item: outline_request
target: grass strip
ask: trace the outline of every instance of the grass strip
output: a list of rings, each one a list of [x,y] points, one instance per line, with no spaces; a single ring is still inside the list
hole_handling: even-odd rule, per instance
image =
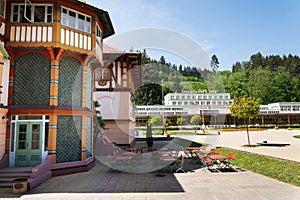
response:
[[[300,163],[271,157],[235,150],[224,148],[219,149],[220,154],[225,155],[232,153],[237,155],[237,159],[234,163],[235,166],[240,167],[246,169],[255,173],[261,174],[278,180],[287,183],[300,187]]]

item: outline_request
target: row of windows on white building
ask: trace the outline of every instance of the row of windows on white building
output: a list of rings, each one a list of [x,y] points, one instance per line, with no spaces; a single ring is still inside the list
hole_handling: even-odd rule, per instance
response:
[[[214,92],[210,93],[192,93],[186,92],[188,93],[171,93],[167,94],[164,98],[165,102],[165,105],[174,106],[195,106],[199,105],[204,106],[228,106],[231,102],[229,93],[218,93]]]

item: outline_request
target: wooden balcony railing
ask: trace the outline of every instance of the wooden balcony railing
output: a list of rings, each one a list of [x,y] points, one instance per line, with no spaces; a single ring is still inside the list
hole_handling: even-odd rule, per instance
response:
[[[91,51],[92,49],[92,38],[91,34],[85,33],[78,30],[63,26],[62,26],[60,31],[61,35],[61,44],[63,44],[74,47],[82,49]],[[94,42],[96,42],[95,40]]]
[[[27,24],[19,24],[17,25],[11,25],[10,28],[10,42],[52,42],[53,34],[53,28],[51,25],[45,24],[41,25]]]
[[[28,23],[24,24],[20,23],[13,23],[9,25],[10,34],[9,32],[9,41],[13,43],[24,42],[33,43],[37,43],[41,42],[46,43],[50,43],[55,42],[53,43],[69,46],[73,48],[78,48],[85,51],[95,51],[95,52],[101,60],[102,56],[103,48],[101,42],[96,39],[92,34],[84,32],[68,27],[60,25],[61,26],[55,26],[52,24],[32,24]]]

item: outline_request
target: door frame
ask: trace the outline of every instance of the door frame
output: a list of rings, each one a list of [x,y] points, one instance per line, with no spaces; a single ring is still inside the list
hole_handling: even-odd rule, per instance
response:
[[[34,122],[30,121],[32,122],[19,122],[15,124],[17,124],[16,147],[16,152],[15,165],[18,166],[30,167],[35,166],[42,163],[42,141],[43,127],[43,123],[41,122]],[[38,140],[35,141],[38,142],[37,150],[36,148],[35,150],[33,144],[34,134],[38,133]],[[22,141],[21,139],[20,141],[20,133],[21,134],[20,130],[22,126],[26,127],[25,131],[25,136]],[[18,156],[25,156],[26,160],[22,161],[18,160]],[[24,141],[23,142],[25,146],[25,148],[21,149],[19,148],[20,142]],[[35,156],[38,155],[40,159],[33,161],[31,156]],[[34,128],[37,125],[39,127],[38,131],[35,131]]]
[[[12,117],[11,115],[10,132],[10,142],[9,163],[9,167],[15,167],[16,156],[17,134],[17,127],[18,123],[42,123],[42,129],[41,144],[42,152],[41,150],[42,163],[45,161],[48,154],[48,150],[45,149],[45,133],[46,123],[50,124],[49,123],[49,115],[13,115]],[[41,119],[21,119],[27,117],[32,118],[36,117]]]

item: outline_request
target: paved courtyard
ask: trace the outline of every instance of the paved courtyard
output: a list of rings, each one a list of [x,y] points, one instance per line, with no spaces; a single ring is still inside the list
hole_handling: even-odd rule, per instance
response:
[[[98,162],[95,167],[88,172],[62,176],[52,178],[19,198],[24,199],[109,199],[183,199],[218,199],[227,200],[268,199],[276,200],[287,199],[300,199],[300,188],[298,187],[283,183],[270,178],[246,171],[242,171],[233,173],[211,173],[205,170],[197,169],[192,172],[173,174],[167,171],[163,171],[141,174],[131,174],[119,172],[113,172]]]
[[[133,174],[113,171],[96,160],[96,166],[88,172],[62,176],[52,178],[22,196],[13,195],[10,189],[0,189],[0,198],[5,197],[27,199],[108,199],[112,200],[117,199],[197,199],[236,200],[259,199],[264,200],[268,199],[277,200],[286,199],[293,200],[300,199],[300,187],[293,186],[264,176],[247,171],[220,173],[213,173],[196,167],[192,168],[186,173],[180,173],[174,174],[166,169],[149,173]],[[290,159],[297,160],[299,155],[291,151],[299,148],[299,142],[289,137],[300,132],[294,131],[278,132],[268,131],[266,132],[251,132],[251,137],[253,142],[261,142],[262,139],[274,142],[291,142],[291,146],[278,148],[282,151],[272,150],[273,147],[263,147],[251,148],[251,151],[261,151],[272,156],[291,155]],[[229,133],[222,133],[220,137],[216,140],[212,138],[199,136],[195,136],[196,140],[202,140],[216,142],[218,146],[222,145],[226,146],[231,140],[232,148],[242,148],[240,144],[244,144],[245,134]]]

